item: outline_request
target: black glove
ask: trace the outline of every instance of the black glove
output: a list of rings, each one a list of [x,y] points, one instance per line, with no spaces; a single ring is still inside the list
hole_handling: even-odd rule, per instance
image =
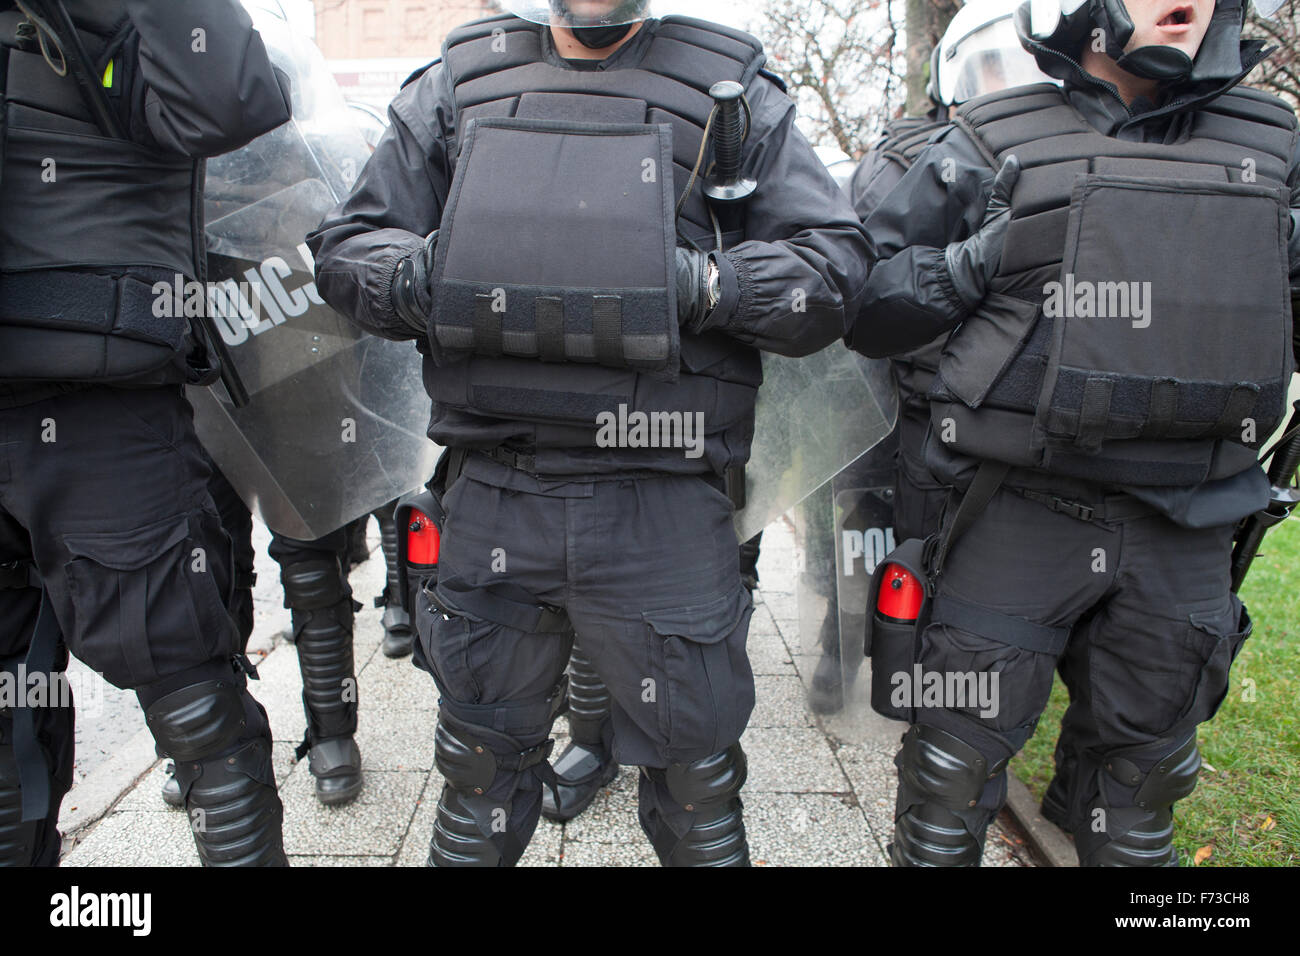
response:
[[[1009,156],[998,172],[993,184],[984,219],[980,229],[965,240],[947,245],[945,252],[945,261],[954,289],[969,311],[973,311],[985,297],[988,287],[999,267],[1010,218],[1011,195],[1020,174],[1020,166],[1016,157]]]
[[[679,326],[697,333],[707,317],[709,309],[708,297],[708,254],[684,247],[676,247],[676,279],[678,318]]]
[[[438,231],[434,230],[426,239],[424,249],[408,256],[399,263],[393,277],[390,297],[395,314],[413,330],[423,336],[428,334],[428,320],[433,307],[428,280],[432,272]]]

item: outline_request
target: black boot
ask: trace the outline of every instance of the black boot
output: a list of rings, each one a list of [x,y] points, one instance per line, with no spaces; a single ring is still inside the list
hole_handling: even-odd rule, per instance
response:
[[[569,704],[568,719],[571,741],[553,765],[558,782],[555,793],[548,787],[543,790],[542,814],[548,819],[561,823],[576,818],[589,806],[602,787],[612,781],[620,768],[613,758],[609,692],[575,641],[571,654],[569,669]]]
[[[303,687],[303,701],[308,723],[307,733],[297,752],[299,758],[309,753],[309,768],[315,779],[315,793],[322,804],[331,805],[349,802],[359,794],[363,785],[360,754],[354,739],[357,724],[357,687],[353,658],[353,601],[337,558],[296,562],[281,569],[287,604],[291,610]]]
[[[412,654],[413,634],[409,613],[403,608],[399,589],[397,569],[398,553],[397,528],[393,513],[395,502],[373,512],[380,525],[382,549],[386,562],[387,574],[385,591],[375,600],[375,606],[385,608],[382,621],[385,632],[381,650],[385,656],[391,658],[401,658]]]

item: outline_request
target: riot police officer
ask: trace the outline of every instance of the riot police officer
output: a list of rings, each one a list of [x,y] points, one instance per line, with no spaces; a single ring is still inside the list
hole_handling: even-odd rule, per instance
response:
[[[973,0],[958,10],[933,53],[928,91],[934,106],[925,116],[906,116],[890,121],[881,140],[866,154],[854,173],[849,186],[854,208],[864,221],[897,184],[936,133],[948,124],[951,111],[965,101],[1005,88],[1048,80],[1019,41],[1011,18],[1020,0]],[[946,335],[940,337],[920,348],[895,357],[892,363],[899,390],[899,442],[894,501],[895,540],[926,536],[937,527],[947,490],[925,468],[922,447],[930,416],[926,397]]]
[[[1019,35],[1042,69],[1065,84],[1021,86],[967,102],[866,222],[881,256],[850,340],[873,355],[901,351],[961,324],[944,347],[933,387],[924,460],[934,475],[962,490],[922,563],[936,583],[914,641],[897,650],[901,667],[994,690],[989,707],[949,695],[934,707],[911,698],[911,725],[897,759],[900,777],[892,858],[896,865],[978,864],[986,825],[1005,799],[1005,768],[1041,715],[1058,659],[1071,696],[1057,753],[1056,818],[1073,832],[1081,864],[1127,866],[1172,864],[1172,805],[1193,790],[1200,765],[1195,727],[1212,717],[1228,688],[1228,668],[1251,628],[1243,606],[1229,590],[1228,559],[1234,524],[1268,502],[1268,482],[1256,461],[1260,443],[1279,419],[1291,373],[1291,302],[1300,287],[1300,174],[1295,116],[1284,103],[1238,84],[1266,54],[1260,42],[1240,39],[1244,11],[1238,0],[1105,0],[1023,5],[1015,15]]]
[[[450,35],[441,61],[414,78],[391,104],[392,124],[350,198],[310,237],[321,294],[335,307],[378,335],[418,340],[434,410],[429,436],[444,446],[445,518],[437,582],[416,607],[416,661],[434,674],[442,698],[435,759],[445,778],[429,858],[436,865],[517,863],[535,828],[572,631],[610,690],[616,760],[641,766],[640,821],[664,865],[744,864],[749,860],[739,793],[747,772],[739,741],[753,705],[753,677],[743,649],[752,607],[738,572],[736,537],[722,475],[747,457],[762,349],[801,355],[823,347],[842,331],[865,279],[870,249],[849,205],[793,123],[794,106],[763,68],[761,46],[743,33],[694,19],[650,19],[646,0],[507,3],[513,14],[470,23]],[[739,174],[706,183],[707,127],[731,141],[747,132]],[[739,85],[748,103],[719,113],[707,91],[721,80]]]
[[[116,686],[135,689],[160,750],[174,758],[199,854],[206,865],[283,864],[280,805],[271,768],[271,738],[264,711],[249,694],[236,629],[223,601],[231,584],[230,547],[205,486],[208,474],[181,385],[213,381],[213,362],[184,306],[186,284],[204,277],[201,205],[202,158],[237,147],[290,118],[289,98],[244,10],[234,1],[20,0],[0,5],[0,76],[4,76],[4,153],[0,181],[0,423],[6,438],[0,463],[0,562],[5,565],[0,663],[6,671],[49,672],[58,664],[60,631],[71,651]],[[58,854],[57,814],[70,777],[71,721],[20,705],[0,717],[0,862],[54,864]]]

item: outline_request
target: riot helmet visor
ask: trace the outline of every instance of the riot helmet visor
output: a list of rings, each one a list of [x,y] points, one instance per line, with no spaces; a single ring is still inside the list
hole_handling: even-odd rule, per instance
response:
[[[647,19],[650,15],[650,0],[505,0],[503,6],[514,15],[531,22],[575,28],[607,27],[631,24]]]
[[[1022,47],[1012,17],[1008,16],[982,25],[971,33],[957,39],[941,51],[937,64],[939,97],[943,103],[952,106],[985,94],[1016,86],[1041,82],[1046,79],[1031,54]]]

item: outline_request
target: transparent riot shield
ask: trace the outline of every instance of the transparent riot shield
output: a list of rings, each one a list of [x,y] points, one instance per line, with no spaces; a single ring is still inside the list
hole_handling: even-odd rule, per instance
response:
[[[292,78],[294,120],[236,151],[208,162],[205,201],[209,255],[205,300],[251,399],[246,407],[234,409],[220,388],[190,390],[200,439],[242,498],[275,531],[301,539],[315,539],[421,485],[431,475],[438,449],[425,436],[430,404],[422,386],[420,358],[412,343],[394,343],[367,335],[328,307],[315,289],[313,262],[303,239],[347,193],[370,153],[316,47],[292,32],[273,0],[245,0],[274,63]]]
[[[896,391],[888,361],[867,359],[836,343],[813,355],[799,358],[763,353],[764,380],[757,399],[755,436],[746,470],[746,505],[736,513],[735,522],[739,539],[745,541],[794,506],[889,435],[895,426],[898,408]]]
[[[866,602],[870,577],[878,563],[894,547],[893,517],[895,434],[890,435],[811,493],[786,515],[794,531],[799,564],[796,592],[801,652],[815,659],[816,691],[823,701],[842,700],[840,705],[823,704],[822,713],[868,705],[868,686],[863,669]]]
[[[840,655],[846,708],[866,710],[869,706],[869,683],[864,664],[864,645],[869,584],[877,566],[895,546],[894,521],[894,496],[897,438],[896,432],[836,476],[830,484],[834,503],[834,555]]]

